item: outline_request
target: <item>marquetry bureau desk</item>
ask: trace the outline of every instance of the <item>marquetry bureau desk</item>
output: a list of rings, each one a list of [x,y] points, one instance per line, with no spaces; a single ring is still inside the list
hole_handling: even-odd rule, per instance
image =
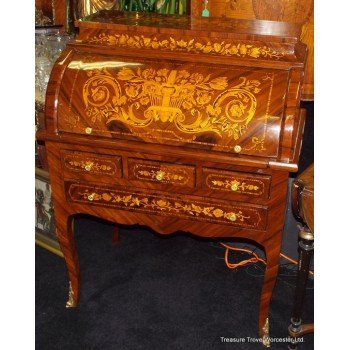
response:
[[[300,107],[300,88],[303,76],[306,48],[299,40],[300,27],[295,24],[254,20],[236,20],[102,11],[79,21],[79,34],[58,59],[51,74],[46,97],[45,123],[37,133],[37,138],[45,141],[47,151],[58,238],[66,261],[70,283],[68,306],[75,306],[79,298],[79,270],[72,229],[72,219],[75,214],[87,214],[120,224],[142,224],[163,235],[181,231],[204,237],[239,237],[257,242],[265,250],[266,266],[259,307],[259,335],[268,346],[268,310],[278,268],[289,172],[297,170],[305,117]]]

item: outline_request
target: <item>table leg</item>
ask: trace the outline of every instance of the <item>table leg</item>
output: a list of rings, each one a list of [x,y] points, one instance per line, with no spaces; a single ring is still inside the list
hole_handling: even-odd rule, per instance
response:
[[[313,252],[314,246],[314,237],[312,233],[306,228],[302,228],[299,233],[299,255],[298,272],[295,291],[294,307],[291,319],[291,323],[288,328],[289,334],[292,338],[288,348],[292,350],[297,349],[297,345],[298,343],[297,338],[303,335],[308,333],[313,332],[313,325],[302,325],[301,314],[304,301],[305,297],[306,286],[310,267],[310,263]]]
[[[73,216],[65,212],[59,205],[55,205],[55,216],[57,232],[57,236],[59,241],[62,252],[63,252],[67,270],[68,270],[69,282],[69,293],[68,300],[65,307],[74,307],[78,304],[79,296],[80,274],[78,260],[78,256],[76,250],[74,241],[73,222]]]
[[[266,347],[270,347],[269,332],[269,321],[268,317],[269,307],[279,268],[279,263],[280,245],[276,240],[273,242],[271,242],[265,246],[266,264],[263,285],[261,295],[259,313],[259,335],[262,339],[263,345]],[[279,235],[279,240],[281,240],[282,234]]]

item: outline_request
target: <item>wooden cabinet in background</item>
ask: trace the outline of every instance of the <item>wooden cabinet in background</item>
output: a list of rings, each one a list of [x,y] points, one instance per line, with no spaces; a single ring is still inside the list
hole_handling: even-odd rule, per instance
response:
[[[45,16],[49,17],[52,21],[52,24],[57,25],[62,25],[61,31],[66,32],[68,28],[67,12],[68,6],[70,6],[71,0],[35,0],[35,5],[36,9],[41,10]]]
[[[209,0],[207,7],[212,17],[222,17],[244,19],[255,19],[301,23],[302,25],[301,41],[307,45],[308,49],[307,63],[306,64],[304,82],[302,89],[302,100],[314,100],[314,7],[313,0]],[[197,1],[191,0],[191,16],[200,16],[204,7],[203,1]]]

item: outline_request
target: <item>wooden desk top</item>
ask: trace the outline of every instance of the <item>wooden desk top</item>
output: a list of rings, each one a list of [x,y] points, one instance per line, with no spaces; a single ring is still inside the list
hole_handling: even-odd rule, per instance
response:
[[[146,27],[150,30],[154,31],[170,32],[171,30],[180,31],[190,31],[199,33],[201,32],[220,33],[225,36],[229,34],[269,35],[272,38],[280,37],[285,42],[295,42],[300,35],[301,29],[300,24],[293,23],[262,20],[246,20],[211,17],[192,17],[184,15],[161,15],[153,13],[110,11],[105,10],[93,14],[78,21],[80,28],[87,27],[116,28],[124,26],[141,28]]]

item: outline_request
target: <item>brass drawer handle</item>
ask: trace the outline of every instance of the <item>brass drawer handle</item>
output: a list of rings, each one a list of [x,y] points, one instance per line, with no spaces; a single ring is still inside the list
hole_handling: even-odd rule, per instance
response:
[[[165,172],[163,171],[157,171],[156,175],[156,179],[159,181],[162,181],[164,178]]]
[[[92,128],[90,127],[86,127],[85,130],[86,135],[87,134],[91,134],[92,132]]]
[[[240,153],[242,149],[241,146],[237,145],[234,147],[234,152],[239,153]]]
[[[233,183],[231,186],[231,190],[235,192],[236,191],[238,190],[238,184],[237,183]]]
[[[229,220],[232,221],[236,221],[237,217],[234,213],[233,213],[229,215]]]
[[[95,193],[91,193],[93,194],[88,195],[88,197],[87,197],[89,201],[93,201],[95,197]]]
[[[84,167],[85,170],[87,171],[91,171],[92,169],[92,167],[94,163],[92,162],[87,162]]]

